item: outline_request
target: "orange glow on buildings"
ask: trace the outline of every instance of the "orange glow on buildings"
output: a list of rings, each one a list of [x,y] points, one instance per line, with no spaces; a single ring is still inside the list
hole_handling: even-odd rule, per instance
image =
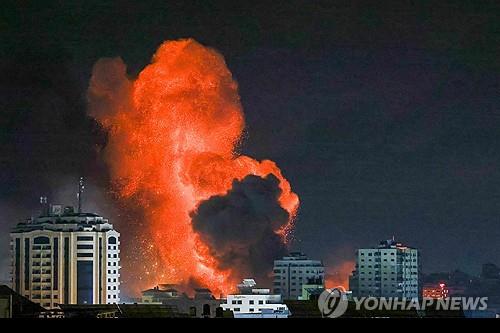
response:
[[[445,284],[444,283],[440,283],[436,285],[427,285],[423,287],[423,297],[426,298],[439,299],[443,299],[449,297],[449,290]]]

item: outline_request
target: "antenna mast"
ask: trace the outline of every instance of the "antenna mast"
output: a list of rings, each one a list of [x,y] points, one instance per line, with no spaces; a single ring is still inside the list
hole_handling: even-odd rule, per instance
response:
[[[49,214],[49,210],[47,204],[47,197],[45,196],[41,196],[40,198],[40,202],[42,209],[41,215],[42,214]]]
[[[82,177],[80,177],[79,182],[79,187],[77,195],[78,201],[78,213],[81,213],[82,203],[82,196],[84,188],[84,178]]]

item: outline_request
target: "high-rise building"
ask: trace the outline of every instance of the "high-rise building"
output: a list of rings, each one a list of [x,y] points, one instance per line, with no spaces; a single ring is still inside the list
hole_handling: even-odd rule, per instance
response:
[[[56,308],[58,304],[95,304],[118,303],[120,299],[120,265],[119,234],[105,218],[96,214],[75,212],[73,207],[63,207],[59,205],[51,205],[41,215],[18,224],[11,232],[12,280],[12,288],[20,294],[48,309]]]
[[[323,262],[319,260],[312,260],[302,253],[298,252],[292,252],[290,255],[274,261],[274,272],[273,292],[276,294],[281,294],[284,299],[299,299],[302,295],[302,288],[304,284],[324,285],[324,278],[325,274]]]
[[[420,272],[420,266],[419,253],[417,249],[406,246],[393,240],[382,241],[378,247],[372,248],[358,249],[356,252],[356,264],[355,269],[350,277],[349,283],[349,287],[354,297],[360,297],[367,296],[380,297],[419,298],[421,294],[421,285],[419,280]]]

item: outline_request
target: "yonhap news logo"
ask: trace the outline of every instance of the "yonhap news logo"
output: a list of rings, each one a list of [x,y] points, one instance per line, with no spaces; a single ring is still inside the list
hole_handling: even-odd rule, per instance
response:
[[[348,305],[348,301],[346,293],[344,287],[336,287],[338,288],[324,290],[320,295],[318,299],[318,306],[321,312],[323,317],[336,318],[344,314],[347,309]]]
[[[482,311],[487,309],[488,297],[451,297],[438,299],[430,298],[419,299],[415,298],[381,297],[353,297],[350,299],[355,305],[355,310],[380,311],[423,311],[427,310],[438,311],[477,310]],[[345,289],[341,287],[323,290],[318,299],[318,307],[323,317],[332,318],[336,318],[341,316],[346,312],[349,302]]]

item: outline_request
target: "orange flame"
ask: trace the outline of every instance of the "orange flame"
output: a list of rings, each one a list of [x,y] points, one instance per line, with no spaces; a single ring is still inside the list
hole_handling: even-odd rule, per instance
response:
[[[272,173],[279,179],[282,192],[278,202],[290,213],[290,221],[286,227],[277,231],[285,242],[290,231],[299,205],[299,200],[275,163],[268,160],[258,161],[236,152],[244,127],[244,118],[236,84],[222,56],[214,50],[203,46],[191,39],[163,42],[154,56],[151,64],[144,68],[135,80],[129,80],[126,76],[126,68],[121,59],[102,59],[94,67],[88,94],[91,115],[109,131],[108,143],[105,149],[105,159],[109,167],[114,186],[120,198],[132,201],[141,207],[152,239],[152,244],[141,245],[140,249],[144,257],[143,273],[156,275],[153,280],[182,283],[190,279],[198,281],[218,293],[230,292],[237,281],[231,281],[232,272],[218,270],[215,258],[211,257],[209,250],[193,230],[189,214],[200,202],[214,195],[224,194],[229,190],[234,179],[240,180],[249,174],[264,176]],[[161,259],[159,264],[146,256],[152,246],[159,252]],[[127,267],[139,275],[139,267]],[[124,261],[124,267],[131,266],[131,262]],[[132,288],[144,287],[137,283]]]
[[[335,288],[340,286],[347,290],[349,287],[349,277],[355,267],[355,261],[345,261],[337,265],[330,266],[327,272],[325,279],[325,288]]]

